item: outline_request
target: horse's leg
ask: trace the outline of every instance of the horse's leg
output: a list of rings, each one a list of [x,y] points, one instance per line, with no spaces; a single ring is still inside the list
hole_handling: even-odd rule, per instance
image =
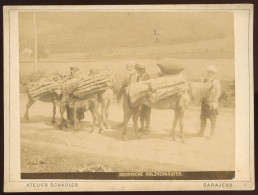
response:
[[[73,110],[73,114],[74,126],[74,132],[78,131],[78,127],[77,116],[77,110],[75,106],[74,106]]]
[[[61,105],[60,108],[60,112],[61,118],[60,127],[62,130],[64,126],[66,126],[64,117],[65,107],[66,106]]]
[[[151,108],[150,107],[146,107],[146,130],[149,130],[150,128],[150,120],[151,112]]]
[[[80,114],[78,109],[77,112],[77,118],[76,116],[77,122],[77,127],[78,127],[77,129],[79,132],[80,128],[80,122],[79,118]]]
[[[94,130],[96,122],[96,117],[97,119],[96,114],[94,108],[90,108],[90,111],[92,115],[93,122],[92,127],[90,132],[91,134]]]
[[[108,101],[106,107],[105,112],[105,116],[106,124],[108,129],[111,129],[111,126],[109,122],[109,113],[110,101]]]
[[[56,113],[56,101],[53,101],[53,114],[51,123],[53,124],[56,123],[55,117]]]
[[[107,100],[102,100],[101,105],[101,119],[107,129],[106,119],[105,116],[105,112],[107,104]]]
[[[24,117],[28,122],[29,120],[29,110],[30,108],[35,102],[33,99],[28,96],[28,101],[26,105],[26,111],[24,115]]]
[[[180,131],[180,137],[182,141],[183,143],[184,141],[184,137],[183,133],[184,125],[184,116],[185,108],[183,107],[182,106],[179,110],[179,117]]]
[[[125,91],[124,93],[123,106],[123,113],[125,113],[127,109],[128,105],[128,102],[127,101]],[[116,126],[118,127],[123,127],[124,125],[124,121],[121,122],[121,123]]]
[[[97,108],[95,108],[95,115],[97,118],[99,122],[99,132],[100,134],[103,129],[104,128],[103,123],[101,117]]]
[[[141,126],[140,131],[144,131],[145,127],[144,129],[144,124],[146,116],[146,111],[144,105],[143,105],[141,110],[139,114],[140,118],[140,122]]]
[[[140,109],[139,109],[133,114],[133,118],[134,126],[135,134],[137,137],[138,139],[140,137],[138,133],[138,119],[140,115],[142,110]]]
[[[94,105],[94,109],[93,107],[94,112],[94,116],[98,119],[99,125],[99,133],[102,133],[100,132],[104,129],[103,125],[103,122],[101,116],[99,112],[99,104],[97,100]]]
[[[177,123],[179,119],[179,112],[177,107],[175,110],[173,125],[171,133],[171,137],[172,135],[173,140],[175,140],[175,129],[177,125]]]
[[[124,111],[123,109],[124,113],[123,122],[123,126],[122,139],[124,139],[124,137],[127,131],[127,127],[129,119],[132,117],[135,112],[129,105],[129,99],[127,95],[125,94],[124,93],[124,98],[123,107]]]
[[[129,110],[131,111],[128,111],[124,113],[123,126],[122,139],[124,139],[124,137],[127,132],[127,128],[128,122],[132,116],[133,115],[133,111]]]

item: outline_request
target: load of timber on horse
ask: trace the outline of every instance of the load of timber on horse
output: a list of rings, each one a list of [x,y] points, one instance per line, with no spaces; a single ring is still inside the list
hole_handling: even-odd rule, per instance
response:
[[[28,93],[34,101],[41,98],[42,97],[51,92],[56,90],[60,90],[61,88],[62,80],[60,76],[59,75],[55,75],[50,77],[40,79],[40,80],[36,82],[32,82],[28,84]]]
[[[61,85],[63,81],[61,76],[58,74],[54,74],[56,75],[51,75],[45,78],[43,78],[38,81],[34,82],[30,82],[27,87],[28,98],[28,102],[26,105],[26,111],[24,115],[25,120],[29,120],[29,110],[32,105],[37,101],[48,102],[53,103],[53,112],[52,123],[55,123],[56,106],[58,102],[58,97],[61,93]]]
[[[178,72],[178,66],[175,67],[172,63],[171,66],[166,65],[166,70],[170,74],[164,74],[164,70],[162,65],[159,65],[163,73],[160,77],[156,77],[145,81],[141,81],[133,84],[129,86],[124,94],[124,118],[123,122],[124,130],[123,128],[122,138],[124,139],[125,135],[127,131],[127,124],[130,118],[133,117],[134,127],[136,136],[139,137],[138,130],[138,119],[142,111],[143,106],[145,106],[156,109],[174,109],[175,111],[173,127],[172,131],[172,135],[174,138],[174,132],[178,119],[180,123],[181,137],[183,141],[183,120],[184,112],[186,108],[190,101],[190,97],[188,93],[189,89],[185,76],[182,72],[183,68]],[[174,74],[175,71],[178,74]]]

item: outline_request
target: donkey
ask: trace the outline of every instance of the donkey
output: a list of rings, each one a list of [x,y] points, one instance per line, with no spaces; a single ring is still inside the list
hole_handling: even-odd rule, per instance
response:
[[[101,92],[98,94],[100,102],[101,102],[101,119],[104,124],[105,128],[110,129],[111,127],[110,123],[109,122],[109,110],[110,104],[113,99],[113,95],[114,95],[113,89],[109,88],[107,89],[102,92]]]
[[[112,79],[110,88],[107,89],[99,93],[98,92],[100,103],[101,101],[101,119],[104,124],[105,128],[110,129],[111,127],[110,123],[109,122],[109,110],[110,104],[113,99],[115,87],[114,89],[114,83],[113,76],[111,77]],[[108,68],[101,69],[93,68],[92,68],[89,73],[89,75],[94,75],[103,71],[108,71]]]
[[[65,93],[61,94],[60,103],[61,122],[60,127],[63,128],[63,126],[66,126],[66,122],[63,115],[66,109],[67,113],[70,117],[67,118],[71,119],[74,126],[74,132],[78,132],[80,128],[78,113],[82,112],[91,111],[91,112],[93,119],[93,123],[92,127],[91,132],[93,132],[96,124],[96,120],[98,120],[100,126],[99,128],[99,132],[100,134],[103,128],[102,121],[98,110],[100,103],[98,99],[98,94],[96,94],[90,95],[82,99],[77,98]]]

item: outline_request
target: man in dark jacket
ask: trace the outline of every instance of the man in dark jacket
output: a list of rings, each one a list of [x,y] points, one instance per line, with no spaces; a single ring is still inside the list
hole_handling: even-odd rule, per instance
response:
[[[141,128],[142,132],[144,130],[149,130],[150,126],[150,122],[151,108],[143,104],[142,106],[142,110],[140,116]],[[135,68],[137,75],[137,82],[144,81],[150,79],[150,77],[148,73],[146,73],[146,67],[144,65],[140,64],[136,64],[134,68]],[[146,128],[144,128],[145,123],[146,121]]]

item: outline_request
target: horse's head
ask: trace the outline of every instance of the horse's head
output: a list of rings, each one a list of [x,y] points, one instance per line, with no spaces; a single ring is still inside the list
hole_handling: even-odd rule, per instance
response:
[[[127,87],[126,76],[123,74],[117,73],[112,76],[112,80],[113,90],[115,94],[117,101],[118,102],[120,102],[121,99],[125,88]]]

